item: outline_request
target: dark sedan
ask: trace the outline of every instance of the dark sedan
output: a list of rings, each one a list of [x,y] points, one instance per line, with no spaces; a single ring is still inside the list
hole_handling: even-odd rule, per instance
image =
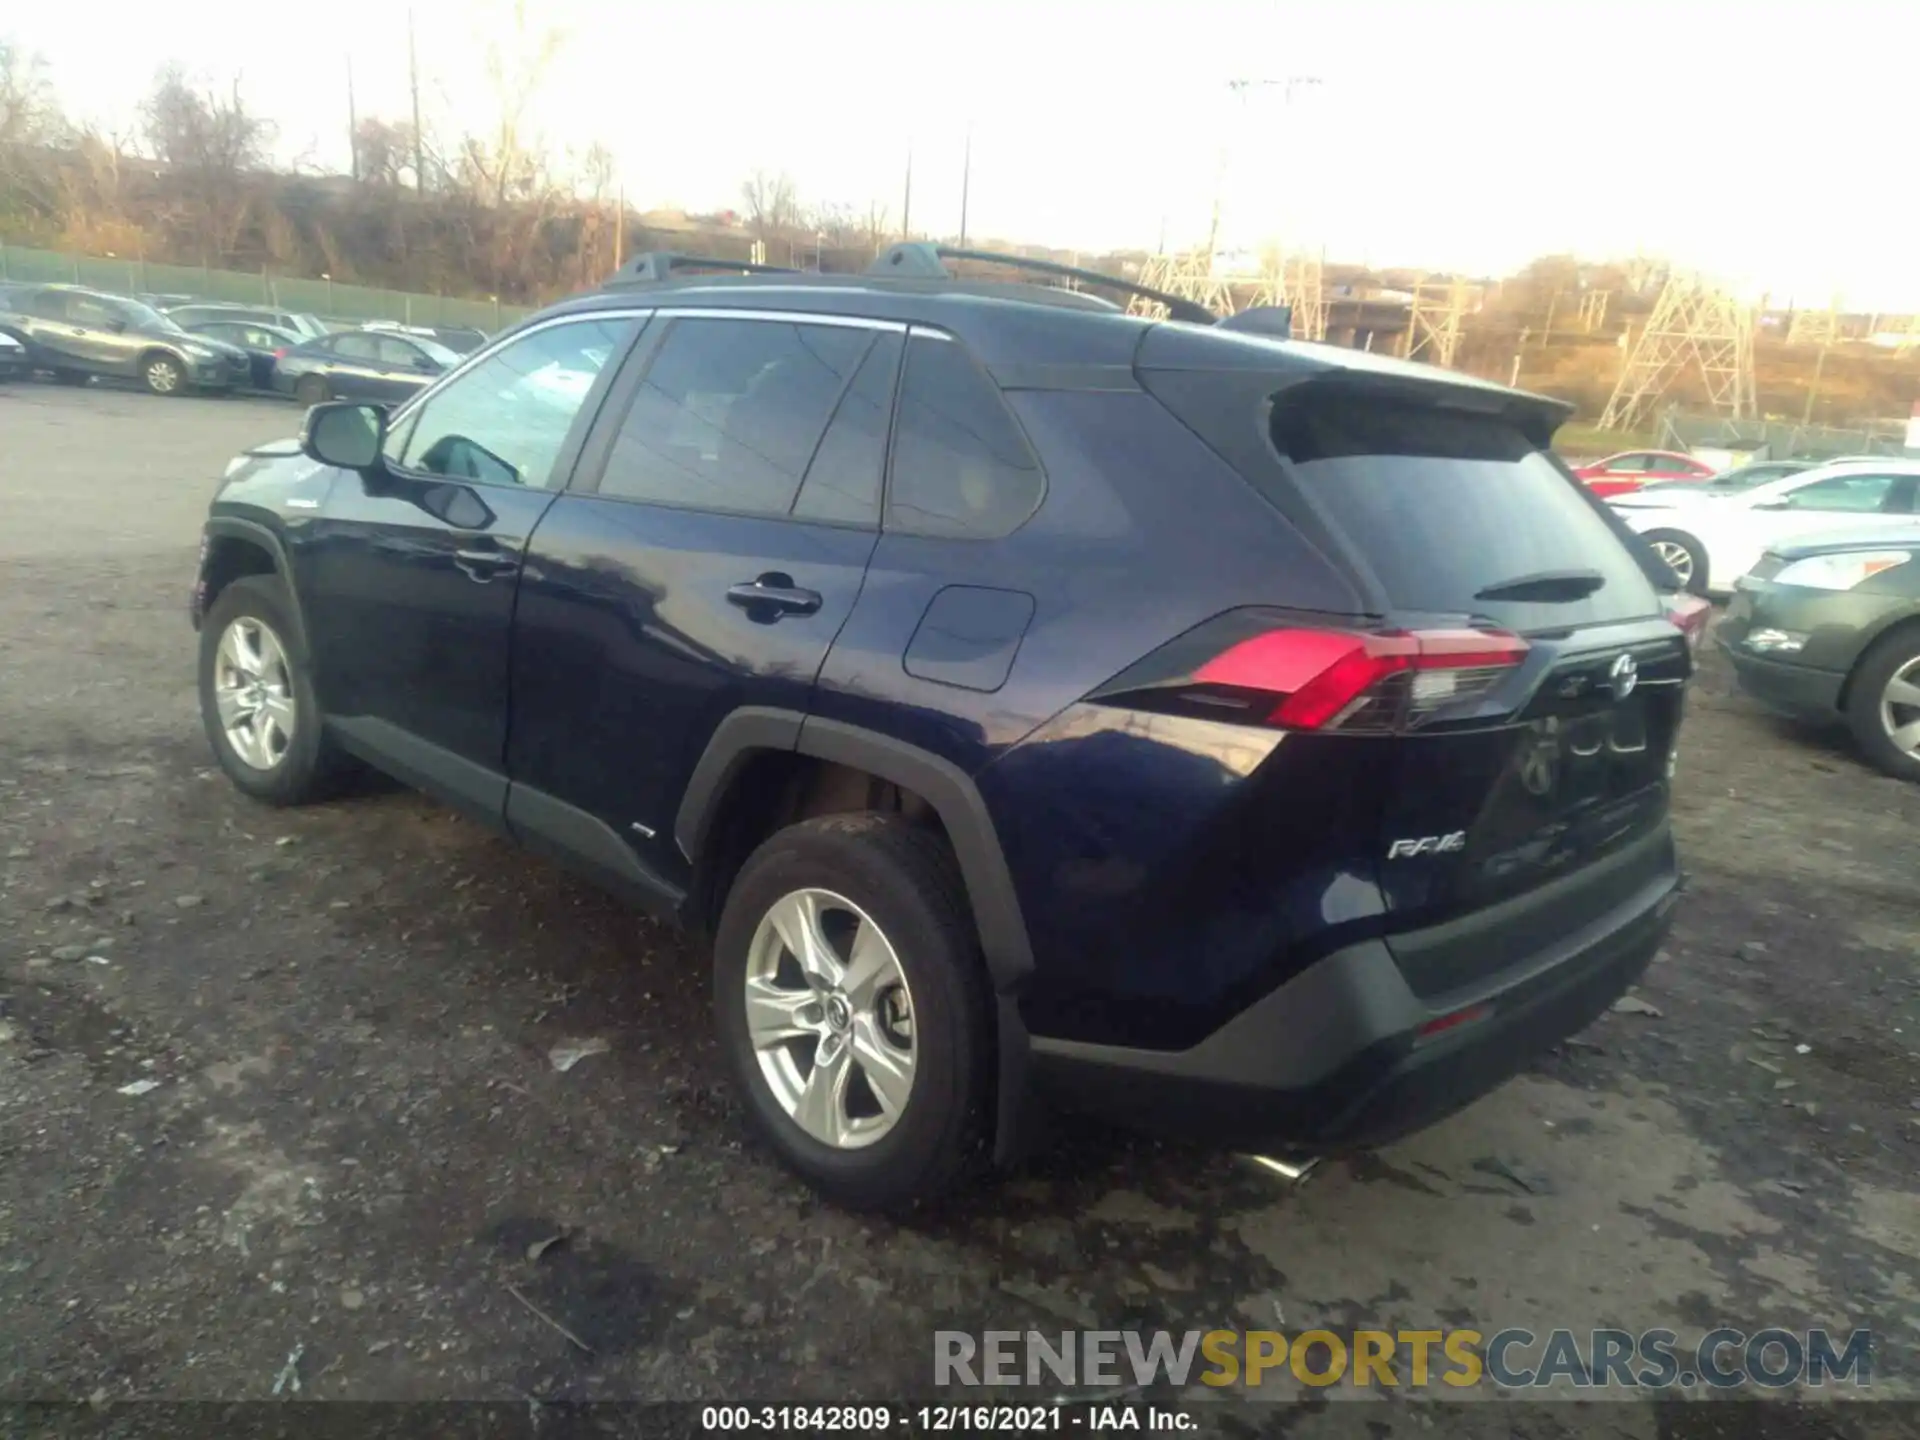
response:
[[[1811,721],[1846,721],[1864,755],[1892,775],[1920,782],[1920,523],[1908,529],[1832,533],[1770,549],[1751,572],[1737,580],[1730,605],[1716,630],[1744,690],[1771,708]]]
[[[338,398],[392,404],[404,401],[460,361],[460,355],[435,341],[417,336],[368,331],[347,331],[324,336],[296,347],[277,360],[273,380],[275,389],[309,405]]]
[[[190,333],[245,350],[250,360],[250,387],[255,390],[270,391],[274,389],[274,375],[277,361],[303,342],[304,337],[288,329],[263,323],[221,320],[185,324],[184,328]]]

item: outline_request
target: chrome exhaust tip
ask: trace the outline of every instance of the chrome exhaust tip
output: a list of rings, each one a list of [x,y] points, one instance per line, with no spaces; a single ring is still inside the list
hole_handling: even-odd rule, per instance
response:
[[[1302,1184],[1320,1163],[1320,1156],[1298,1157],[1281,1157],[1253,1154],[1248,1154],[1242,1157],[1252,1165],[1270,1174],[1275,1175],[1295,1185]]]

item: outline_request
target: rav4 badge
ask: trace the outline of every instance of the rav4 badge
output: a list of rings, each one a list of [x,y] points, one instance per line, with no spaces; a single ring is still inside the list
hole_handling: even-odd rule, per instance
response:
[[[1442,835],[1400,839],[1391,842],[1388,852],[1388,859],[1409,858],[1424,855],[1456,852],[1465,849],[1467,833],[1463,830]]]

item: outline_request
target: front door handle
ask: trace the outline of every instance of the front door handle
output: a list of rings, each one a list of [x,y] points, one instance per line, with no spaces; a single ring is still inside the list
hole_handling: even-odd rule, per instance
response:
[[[766,615],[773,619],[782,614],[808,615],[818,612],[823,602],[819,592],[796,587],[789,576],[775,572],[762,575],[752,582],[732,585],[727,592],[728,601],[749,611],[750,615]]]
[[[518,568],[518,559],[513,555],[494,550],[464,549],[455,552],[455,563],[473,582],[485,584],[494,579],[514,573]]]

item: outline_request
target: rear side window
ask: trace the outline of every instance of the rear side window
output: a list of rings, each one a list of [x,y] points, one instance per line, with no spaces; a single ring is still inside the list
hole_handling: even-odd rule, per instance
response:
[[[877,526],[895,381],[902,343],[898,334],[878,335],[839,405],[821,441],[791,510],[795,518],[870,527]]]
[[[1658,613],[1658,599],[1639,564],[1581,491],[1517,430],[1501,421],[1404,403],[1301,393],[1275,406],[1272,435],[1304,494],[1372,570],[1395,610],[1470,615],[1521,631],[1610,622]],[[1486,598],[1484,591],[1524,579],[1552,575],[1588,576],[1592,589],[1571,598]]]
[[[744,514],[785,516],[794,509],[803,478],[877,336],[866,328],[753,320],[681,319],[667,333],[620,428],[598,489],[601,494],[655,503]]]
[[[1045,480],[1035,457],[995,385],[956,342],[917,335],[910,341],[902,386],[885,526],[891,531],[938,537],[994,538],[1010,534],[1038,508]]]

